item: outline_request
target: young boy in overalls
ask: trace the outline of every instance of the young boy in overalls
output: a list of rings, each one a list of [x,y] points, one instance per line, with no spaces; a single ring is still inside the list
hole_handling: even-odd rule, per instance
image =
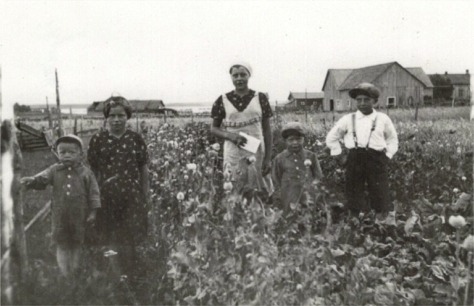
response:
[[[362,83],[349,91],[350,97],[356,100],[358,110],[342,117],[329,132],[326,138],[326,144],[334,157],[342,153],[340,139],[349,151],[346,161],[341,162],[346,166],[346,190],[347,204],[350,211],[356,214],[372,209],[383,218],[392,208],[389,195],[388,172],[388,162],[398,150],[398,140],[396,131],[391,120],[386,114],[376,111],[373,107],[380,95],[380,91],[371,83]],[[367,201],[365,194],[367,190],[369,195],[369,201]]]
[[[92,171],[82,164],[83,150],[83,144],[81,139],[74,135],[68,135],[59,138],[54,145],[59,162],[51,166],[33,177],[22,177],[21,182],[26,188],[35,189],[44,189],[49,185],[53,186],[51,205],[52,215],[52,240],[56,247],[56,257],[61,273],[66,277],[74,279],[75,273],[79,268],[85,233],[86,223],[94,222],[97,208],[101,206],[98,184]]]
[[[281,135],[286,144],[286,149],[277,155],[273,161],[272,170],[272,175],[273,181],[277,190],[279,189],[281,194],[281,203],[283,211],[289,211],[291,203],[297,203],[304,200],[304,186],[306,182],[316,180],[321,180],[323,176],[318,158],[314,152],[304,149],[305,132],[303,126],[298,122],[289,122],[282,128]]]

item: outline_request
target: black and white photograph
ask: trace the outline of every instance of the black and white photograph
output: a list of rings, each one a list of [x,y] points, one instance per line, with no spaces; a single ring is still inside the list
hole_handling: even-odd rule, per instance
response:
[[[339,306],[380,305],[419,306],[474,305],[474,99],[471,84],[474,67],[474,1],[243,1],[164,1],[23,0],[0,2],[0,97],[1,119],[1,305],[266,305]]]

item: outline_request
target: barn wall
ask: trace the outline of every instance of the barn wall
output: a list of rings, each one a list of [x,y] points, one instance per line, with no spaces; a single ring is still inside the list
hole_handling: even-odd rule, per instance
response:
[[[424,85],[405,70],[398,65],[392,65],[389,69],[375,80],[374,85],[378,87],[381,91],[378,105],[381,107],[386,107],[388,97],[395,97],[396,101],[396,106],[405,106],[410,97],[414,104],[418,103],[423,104]]]
[[[336,100],[341,99],[341,95],[339,91],[340,90],[337,90],[334,78],[332,74],[330,74],[326,83],[326,85],[324,89],[323,110],[324,111],[330,111],[330,101],[332,98],[335,102],[335,111],[336,109]]]

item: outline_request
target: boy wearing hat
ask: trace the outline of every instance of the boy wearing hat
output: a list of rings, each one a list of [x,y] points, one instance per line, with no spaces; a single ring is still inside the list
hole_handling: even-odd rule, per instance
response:
[[[348,209],[354,213],[365,212],[372,209],[381,216],[385,214],[393,208],[389,196],[388,171],[388,162],[398,150],[398,140],[396,131],[391,120],[386,114],[378,112],[373,108],[381,92],[372,84],[368,83],[362,83],[349,91],[349,96],[357,101],[357,111],[343,116],[328,133],[326,139],[326,144],[333,156],[340,155],[342,151],[340,143],[341,139],[349,152],[344,162],[346,170],[346,191]],[[365,191],[368,191],[369,201],[365,197]]]
[[[304,186],[306,181],[319,180],[323,177],[320,165],[318,160],[316,154],[303,148],[305,133],[302,125],[298,122],[289,122],[282,129],[281,134],[286,144],[286,149],[275,157],[272,167],[272,177],[277,189],[280,189],[281,195],[282,210],[288,210],[291,203],[297,203],[304,199]]]
[[[86,223],[91,223],[95,221],[96,211],[101,205],[98,185],[93,172],[82,164],[83,150],[82,140],[73,134],[57,138],[54,149],[59,162],[32,177],[25,177],[21,178],[21,184],[30,189],[44,189],[49,185],[53,186],[51,203],[52,219],[52,240],[56,247],[56,257],[61,273],[66,277],[74,276],[80,264],[81,253],[84,240]]]

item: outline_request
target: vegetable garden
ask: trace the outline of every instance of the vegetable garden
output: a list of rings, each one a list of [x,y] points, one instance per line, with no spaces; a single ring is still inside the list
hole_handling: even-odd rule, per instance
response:
[[[471,305],[473,298],[473,280],[472,255],[474,251],[472,186],[473,182],[473,125],[466,119],[439,118],[414,121],[400,119],[395,121],[400,147],[390,166],[390,187],[396,210],[384,220],[377,220],[373,214],[350,216],[344,210],[343,184],[344,174],[342,166],[324,152],[324,138],[331,124],[313,123],[305,143],[306,148],[318,153],[325,179],[319,184],[307,183],[305,202],[292,204],[290,211],[280,211],[277,196],[262,199],[251,190],[238,192],[222,171],[222,145],[209,136],[207,122],[196,122],[178,126],[161,123],[153,126],[146,139],[150,155],[151,195],[148,238],[140,248],[142,279],[130,279],[113,273],[113,257],[113,253],[103,254],[105,250],[93,245],[79,282],[73,289],[56,278],[57,272],[44,238],[49,228],[47,222],[28,238],[32,265],[24,303],[35,304],[82,304],[251,305]],[[283,150],[278,123],[274,127],[274,155]],[[25,197],[27,215],[38,208],[35,193]],[[25,167],[33,174],[42,163],[25,157]],[[283,116],[282,121],[294,120]],[[253,165],[249,163],[249,176]]]

